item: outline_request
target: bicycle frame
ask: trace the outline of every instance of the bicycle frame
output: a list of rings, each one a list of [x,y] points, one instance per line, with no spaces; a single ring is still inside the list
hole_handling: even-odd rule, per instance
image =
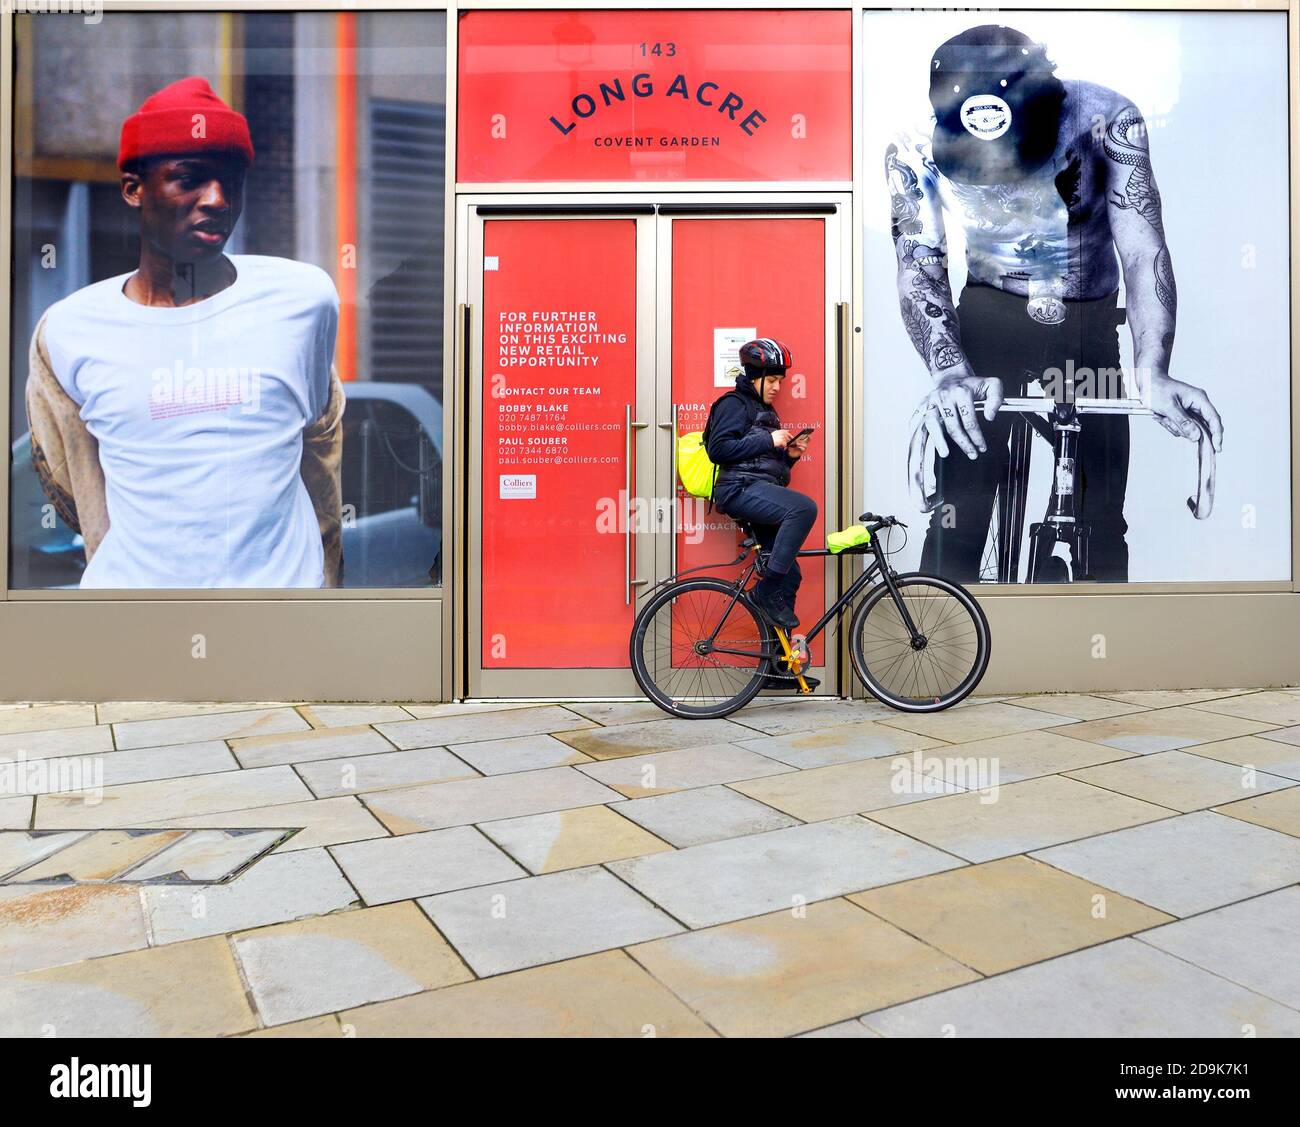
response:
[[[874,535],[869,544],[834,552],[829,549],[803,549],[796,554],[801,558],[824,558],[830,556],[861,556],[871,552],[875,557],[862,573],[848,587],[805,635],[805,643],[811,643],[831,621],[844,612],[862,592],[874,586],[877,575],[881,576],[893,597],[909,633],[915,638],[917,629],[904,602],[900,599],[894,577],[887,565],[878,540]],[[752,550],[756,557],[742,572],[733,585],[731,601],[707,640],[712,652],[751,658],[757,656],[770,658],[783,655],[764,644],[758,653],[715,645],[716,637],[753,574],[763,575],[762,558],[765,552],[756,544],[748,546],[737,559],[728,564],[709,564],[680,574],[685,574],[723,566],[731,566],[744,560]],[[784,631],[779,627],[774,627],[779,642]],[[788,652],[788,642],[783,642],[782,650]],[[675,576],[663,583],[677,582]]]

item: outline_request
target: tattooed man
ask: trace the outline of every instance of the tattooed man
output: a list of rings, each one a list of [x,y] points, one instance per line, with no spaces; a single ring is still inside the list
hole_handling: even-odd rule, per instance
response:
[[[1062,381],[1073,373],[1095,381],[1077,394],[1103,397],[1142,396],[1169,433],[1196,441],[1203,419],[1218,450],[1222,441],[1222,420],[1204,391],[1169,376],[1178,299],[1144,121],[1136,106],[1112,90],[1088,82],[1059,80],[1043,46],[1008,27],[988,25],[970,29],[941,45],[930,62],[930,96],[935,122],[932,139],[901,139],[885,152],[902,319],[934,383],[925,421],[939,454],[937,484],[946,502],[931,518],[920,565],[966,581],[978,578],[996,488],[1006,473],[1010,420],[997,412],[1005,396],[1023,396],[1031,379],[1043,381],[1045,394],[1066,398]],[[1083,415],[1079,440],[1079,519],[1092,525],[1090,576],[1100,581],[1128,581],[1128,558],[1123,511],[1128,472],[1129,424],[1122,415]],[[961,224],[967,248],[967,284],[955,304],[947,272],[946,222]],[[1135,372],[1120,376],[1118,328],[1127,318],[1133,340]],[[1117,307],[1122,269],[1127,310]],[[950,441],[965,457],[951,456]]]

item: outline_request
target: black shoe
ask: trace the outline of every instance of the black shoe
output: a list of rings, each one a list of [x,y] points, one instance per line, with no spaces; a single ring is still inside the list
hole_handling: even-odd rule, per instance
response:
[[[780,592],[769,593],[763,590],[762,582],[749,591],[750,599],[759,610],[770,622],[789,631],[799,624],[789,603]]]
[[[801,689],[797,680],[792,674],[768,674],[764,679],[761,688],[766,689],[778,690]],[[804,680],[810,691],[815,691],[820,684],[820,680],[805,673]]]

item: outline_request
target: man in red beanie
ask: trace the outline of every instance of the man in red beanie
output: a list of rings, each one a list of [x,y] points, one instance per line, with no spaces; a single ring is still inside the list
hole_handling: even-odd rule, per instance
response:
[[[315,266],[278,258],[223,253],[242,211],[245,175],[254,155],[246,118],[225,104],[201,77],[185,77],[150,96],[122,126],[119,154],[123,198],[139,219],[140,255],[137,271],[85,287],[47,309],[33,336],[27,394],[35,467],[57,512],[84,537],[88,563],[82,587],[172,588],[337,586],[342,572],[340,486],[343,392],[332,366],[339,300],[331,278]]]

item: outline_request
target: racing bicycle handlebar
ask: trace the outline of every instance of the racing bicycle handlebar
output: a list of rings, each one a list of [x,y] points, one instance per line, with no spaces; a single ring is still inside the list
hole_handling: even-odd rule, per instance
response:
[[[927,473],[929,469],[930,428],[926,417],[933,406],[927,394],[913,414],[913,428],[908,447],[908,482],[911,498],[921,512],[931,512],[943,502],[937,488],[927,489]],[[1198,467],[1196,494],[1187,498],[1187,506],[1197,520],[1207,519],[1213,510],[1216,470],[1215,452],[1207,425],[1198,417],[1193,416],[1198,425],[1197,454]],[[1151,409],[1138,399],[1098,398],[1078,397],[1072,403],[1077,414],[1153,415]],[[1044,397],[1009,397],[1003,401],[1000,410],[1024,413],[1050,414],[1056,406],[1055,401]],[[975,410],[983,409],[984,400],[974,402]]]

